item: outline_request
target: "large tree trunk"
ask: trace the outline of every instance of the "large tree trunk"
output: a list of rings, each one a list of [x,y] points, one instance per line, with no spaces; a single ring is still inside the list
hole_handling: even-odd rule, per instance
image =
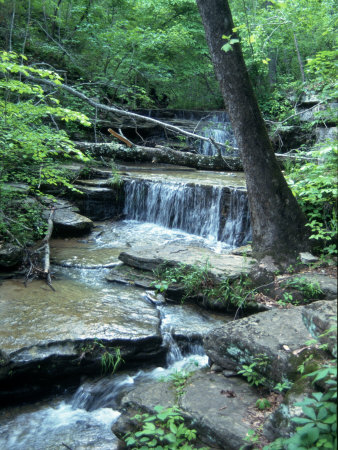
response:
[[[276,262],[286,262],[292,260],[299,252],[307,247],[305,224],[305,218],[297,202],[287,184],[282,174],[272,149],[268,135],[249,77],[239,43],[235,43],[229,51],[225,52],[221,47],[227,42],[221,36],[228,36],[239,39],[233,31],[234,26],[229,6],[227,0],[197,0],[198,7],[201,15],[206,34],[206,39],[209,47],[215,70],[218,79],[238,145],[241,152],[243,167],[245,172],[251,217],[253,240],[253,249],[256,257],[260,258],[270,254]]]

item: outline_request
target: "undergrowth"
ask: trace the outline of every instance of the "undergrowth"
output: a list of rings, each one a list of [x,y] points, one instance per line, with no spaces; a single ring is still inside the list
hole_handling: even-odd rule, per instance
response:
[[[226,279],[222,281],[217,280],[210,271],[211,267],[207,261],[203,266],[194,265],[190,266],[184,264],[180,264],[176,267],[170,268],[163,266],[153,272],[156,278],[153,286],[160,292],[165,292],[173,285],[181,286],[184,292],[181,301],[183,302],[190,298],[196,297],[200,297],[204,305],[242,307],[244,302],[249,299],[254,292],[250,287],[251,282],[248,277],[242,276],[236,280]]]

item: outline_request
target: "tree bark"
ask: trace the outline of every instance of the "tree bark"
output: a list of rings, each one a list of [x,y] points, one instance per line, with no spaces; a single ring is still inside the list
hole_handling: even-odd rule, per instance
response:
[[[223,35],[239,38],[233,31],[234,26],[228,2],[224,0],[196,0],[201,15],[214,67],[222,92],[236,139],[241,153],[243,166],[245,172],[250,210],[253,239],[253,250],[258,260],[268,255],[276,262],[282,263],[294,260],[299,251],[308,248],[305,225],[306,219],[285,180],[282,174],[271,146],[265,124],[260,112],[245,64],[241,48],[239,43],[235,43],[229,51],[225,52],[221,49],[225,43]]]
[[[94,156],[105,156],[114,158],[116,160],[128,162],[145,162],[171,164],[189,167],[201,170],[232,171],[243,171],[240,159],[235,157],[228,157],[210,156],[178,151],[165,147],[159,146],[154,148],[139,146],[135,146],[129,148],[122,144],[112,143],[99,143],[75,142],[77,148],[82,151],[87,151]]]

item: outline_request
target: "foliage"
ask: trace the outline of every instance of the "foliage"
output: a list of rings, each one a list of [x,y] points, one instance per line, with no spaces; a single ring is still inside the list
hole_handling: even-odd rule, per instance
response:
[[[66,73],[70,82],[76,81],[77,88],[92,97],[98,97],[102,101],[129,107],[158,107],[212,109],[223,107],[206,44],[203,29],[195,0],[152,0],[136,1],[98,0],[94,2],[86,0],[52,0],[21,2],[10,0],[0,3],[0,40],[3,48],[25,54],[31,62],[53,66],[62,73]],[[319,93],[334,99],[333,82],[336,73],[335,58],[335,35],[337,15],[334,0],[319,1],[315,0],[244,0],[230,1],[236,27],[231,36],[225,36],[225,50],[231,51],[232,45],[240,40],[249,72],[264,111],[272,120],[281,120],[290,114],[299,99],[300,93],[305,91]],[[70,108],[82,111],[92,117],[94,110],[68,94],[60,94],[59,98],[65,100]],[[301,70],[306,78],[303,83]]]
[[[263,410],[268,409],[271,407],[271,403],[265,398],[261,398],[256,401],[255,405],[259,410]]]
[[[323,364],[317,369],[304,375],[304,377],[311,378],[314,385],[321,388],[321,391],[313,392],[310,396],[306,397],[301,401],[294,404],[302,408],[302,416],[290,419],[297,425],[296,432],[288,439],[280,438],[263,448],[266,450],[272,450],[285,449],[290,450],[323,448],[332,449],[337,448],[337,358],[337,350],[334,349],[335,358]],[[337,331],[336,325],[326,332],[322,336],[329,334]],[[304,363],[299,371],[304,374]]]
[[[304,297],[304,302],[317,298],[324,293],[321,289],[320,284],[316,281],[310,281],[304,277],[296,277],[291,279],[290,279],[285,282],[284,286],[293,288],[301,292]]]
[[[204,304],[216,304],[228,306],[242,307],[245,302],[255,290],[250,289],[250,280],[246,277],[241,277],[235,281],[227,279],[220,282],[215,279],[210,272],[210,267],[207,261],[203,266],[195,265],[190,266],[183,264],[173,268],[162,267],[154,271],[154,274],[157,279],[154,283],[154,287],[161,292],[167,291],[172,284],[177,284],[182,286],[184,291],[182,302],[191,297],[202,296]]]
[[[125,362],[124,361],[121,355],[120,349],[116,347],[113,351],[109,350],[105,350],[101,357],[101,361],[102,369],[103,373],[109,373],[114,374],[121,363]]]
[[[273,390],[281,393],[288,390],[292,387],[292,383],[291,382],[287,380],[287,381],[277,383],[273,388]]]
[[[171,268],[161,267],[153,272],[157,280],[154,284],[155,288],[162,292],[166,291],[170,285],[176,283],[182,285],[184,289],[184,295],[181,302],[183,302],[189,297],[193,297],[208,291],[208,289],[215,283],[210,273],[210,267],[208,263],[206,263],[202,266],[196,265],[189,266],[185,264],[180,264],[176,267]]]
[[[28,197],[25,193],[14,187],[0,184],[0,235],[3,239],[10,240],[14,240],[23,246],[33,241],[41,238],[44,234],[46,230],[46,224],[43,218],[43,209],[41,204],[33,199]]]
[[[330,256],[337,255],[336,239],[337,237],[337,172],[336,174],[338,152],[334,142],[327,141],[325,145],[306,154],[307,157],[311,157],[314,159],[305,163],[296,165],[288,172],[287,179],[290,187],[291,187],[308,219],[307,225],[310,231],[310,238],[316,250],[321,251]]]
[[[82,345],[80,349],[82,353],[80,360],[88,353],[92,354],[97,352],[101,353],[101,364],[102,372],[105,374],[109,373],[114,374],[118,368],[124,361],[122,357],[120,348],[116,347],[112,348],[108,348],[102,341],[98,339],[94,339],[94,341],[86,344]]]
[[[0,116],[0,157],[1,161],[0,176],[0,188],[2,192],[7,191],[1,201],[0,229],[4,238],[8,239],[4,232],[8,227],[9,222],[17,224],[11,227],[15,237],[25,241],[30,238],[41,237],[41,224],[35,232],[27,231],[27,224],[20,211],[25,210],[33,218],[33,223],[37,224],[42,221],[41,208],[34,206],[20,208],[16,210],[15,204],[19,205],[25,196],[25,191],[18,192],[15,188],[10,193],[3,183],[25,183],[31,191],[39,194],[42,186],[60,184],[69,188],[73,187],[59,165],[63,158],[75,157],[82,161],[89,159],[74,147],[64,131],[52,129],[46,122],[52,116],[53,120],[70,121],[78,121],[84,125],[88,125],[87,118],[82,114],[59,106],[58,100],[43,91],[34,81],[21,80],[32,75],[36,78],[48,78],[60,84],[60,76],[50,71],[27,66],[23,64],[24,58],[20,63],[19,56],[14,53],[0,51],[0,73],[2,77],[0,81],[0,108],[2,112]],[[27,205],[30,201],[26,200],[22,203]]]
[[[252,445],[251,446],[259,443],[260,439],[260,437],[259,433],[252,429],[248,430],[247,434],[244,439],[244,441],[245,441]],[[245,445],[240,447],[240,450],[245,450],[247,447],[247,445]],[[259,429],[258,431],[260,431]]]
[[[154,406],[155,413],[151,415],[147,413],[143,414],[139,414],[133,417],[138,423],[139,430],[135,432],[130,432],[126,434],[124,438],[126,443],[129,448],[145,450],[151,448],[167,450],[181,449],[184,450],[192,450],[195,448],[191,443],[196,439],[196,430],[187,428],[177,406],[165,409],[163,406]]]
[[[286,306],[290,304],[294,305],[305,304],[313,300],[321,298],[323,292],[320,287],[319,283],[315,281],[311,281],[304,277],[295,277],[282,282],[281,286],[284,290],[281,295],[281,298],[276,302],[281,306]],[[296,294],[301,294],[301,298]]]
[[[315,0],[275,0],[267,2],[263,0],[244,0],[240,2],[231,1],[231,6],[236,26],[235,30],[240,36],[245,59],[250,75],[257,92],[260,104],[271,120],[282,120],[290,114],[304,92],[311,93],[321,93],[334,99],[333,84],[337,70],[334,64],[336,52],[335,48],[336,40],[335,33],[337,13],[333,0],[322,2]]]
[[[110,183],[113,185],[121,185],[122,181],[122,179],[115,162],[116,161],[112,160],[111,165],[112,175],[110,179]]]
[[[264,385],[266,381],[266,377],[259,372],[263,372],[269,363],[269,359],[265,354],[260,354],[253,358],[254,362],[249,365],[242,365],[242,369],[237,372],[238,374],[242,375],[246,378],[250,385],[255,386]]]

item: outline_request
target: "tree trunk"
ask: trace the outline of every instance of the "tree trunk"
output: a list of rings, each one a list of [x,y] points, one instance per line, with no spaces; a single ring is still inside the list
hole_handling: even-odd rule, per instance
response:
[[[226,52],[221,49],[226,42],[222,37],[224,35],[239,39],[237,35],[232,31],[234,27],[230,9],[227,0],[197,0],[217,78],[219,82],[237,142],[241,153],[243,166],[245,172],[250,210],[253,239],[253,249],[256,257],[260,259],[270,254],[275,262],[283,263],[294,260],[299,251],[307,248],[306,230],[304,226],[306,220],[297,202],[287,184],[282,174],[272,149],[266,128],[258,106],[245,64],[239,42],[232,45],[232,49]]]

